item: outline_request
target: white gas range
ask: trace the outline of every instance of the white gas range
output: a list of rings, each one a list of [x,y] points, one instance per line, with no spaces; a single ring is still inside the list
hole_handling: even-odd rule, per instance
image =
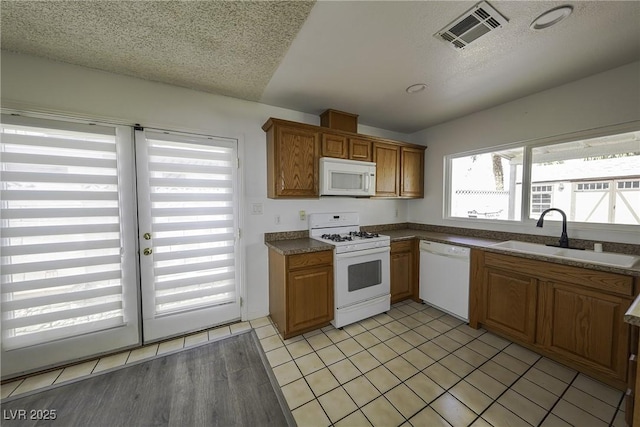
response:
[[[360,232],[358,213],[323,213],[309,215],[309,234],[311,238],[334,245],[334,319],[331,324],[339,328],[386,311],[390,310],[390,237],[373,233]]]

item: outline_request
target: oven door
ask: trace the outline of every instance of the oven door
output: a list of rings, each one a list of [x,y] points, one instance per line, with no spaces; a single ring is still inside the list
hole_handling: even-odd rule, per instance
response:
[[[337,254],[335,256],[335,308],[340,308],[370,299],[390,294],[390,247],[384,247]]]

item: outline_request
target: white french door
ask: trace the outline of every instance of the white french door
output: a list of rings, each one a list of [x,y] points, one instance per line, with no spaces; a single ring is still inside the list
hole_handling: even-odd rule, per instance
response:
[[[145,342],[152,341],[240,318],[240,296],[238,291],[237,196],[237,140],[190,135],[145,129],[135,131],[138,182],[138,199],[140,262],[141,269],[143,334]]]
[[[1,343],[2,373],[4,377],[134,345],[140,342],[139,328],[135,221],[122,221],[123,218],[135,218],[135,201],[132,129],[127,127],[93,125],[2,115],[0,151],[1,161],[0,243],[2,338]]]
[[[130,127],[3,115],[0,127],[0,289],[2,378],[9,377],[220,324],[240,318],[237,174],[237,140],[134,129]]]

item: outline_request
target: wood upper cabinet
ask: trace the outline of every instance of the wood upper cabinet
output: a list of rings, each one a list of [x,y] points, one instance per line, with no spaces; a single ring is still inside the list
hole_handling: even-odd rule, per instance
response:
[[[376,164],[376,196],[383,197],[399,197],[400,193],[400,146],[376,141],[373,144],[373,160]]]
[[[415,240],[400,241],[391,243],[391,251],[390,255],[391,259],[390,265],[391,277],[391,304],[395,303],[414,296],[416,292],[417,276],[417,255],[415,247]]]
[[[347,131],[270,118],[262,127],[267,134],[267,194],[269,198],[319,198],[319,157],[328,157],[373,162],[377,164],[376,181],[376,197],[395,198],[424,198],[424,153],[425,147],[372,136],[361,135]]]
[[[623,317],[630,306],[635,295],[633,277],[629,276],[471,249],[470,305],[470,327],[482,326],[489,330],[504,335],[549,357],[570,366],[622,390],[626,389],[629,351],[629,328]]]
[[[270,315],[281,335],[286,339],[327,325],[334,318],[333,267],[333,251],[325,251],[291,255],[285,256],[270,248],[269,253],[269,305]]]
[[[420,198],[424,197],[424,149],[409,147],[401,147],[401,165],[400,196],[405,197]]]
[[[349,138],[349,159],[355,160],[371,162],[373,159],[372,147],[372,143],[370,140],[359,138]]]
[[[329,157],[346,159],[349,157],[348,152],[349,147],[346,136],[328,133],[322,133],[321,152],[321,157]]]
[[[319,186],[318,179],[320,135],[318,131],[304,127],[299,127],[284,125],[272,119],[265,124],[264,128],[267,133],[267,193],[269,198],[317,198],[319,194]]]

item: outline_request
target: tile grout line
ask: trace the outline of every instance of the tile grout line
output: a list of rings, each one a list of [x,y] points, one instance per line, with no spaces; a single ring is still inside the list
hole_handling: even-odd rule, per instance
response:
[[[493,360],[496,356],[502,353],[506,354],[508,356],[512,357],[517,360],[523,363],[527,363],[508,353],[507,354],[504,350],[514,343],[511,342],[511,343],[501,349],[496,349],[499,351],[495,355],[490,358],[489,358],[481,364],[476,367],[475,368],[475,365],[473,370],[463,377],[462,377],[455,383],[450,387],[446,389],[445,390],[445,391],[436,397],[432,402],[436,400],[442,396],[443,394],[447,393],[458,384],[463,381],[476,370],[478,369],[489,361]],[[531,364],[530,364],[528,368],[513,381],[501,394],[492,401],[492,404],[497,402],[499,398],[503,395],[519,380],[540,360],[541,360],[542,356],[539,355],[535,361]],[[445,349],[444,350],[449,352],[449,354],[438,359],[434,359],[434,363],[438,363],[441,360],[451,355],[460,348],[467,347],[468,344],[479,339],[484,333],[476,337],[473,337],[469,335],[469,337],[473,338],[473,339],[469,341],[465,344],[466,343],[461,343],[458,341],[447,336],[447,338],[449,338],[456,342],[456,343],[461,344],[459,348],[454,351],[449,351]],[[444,332],[442,332],[436,336],[430,339],[426,337],[422,336],[427,339],[426,343],[427,342],[432,341],[437,338],[444,335],[445,337],[448,332],[449,332],[458,328],[461,325],[454,326],[447,324],[449,326],[453,326],[448,331]],[[403,416],[405,419],[405,421],[408,421],[416,415],[427,407],[431,407],[431,402],[429,402],[426,407],[421,408],[421,409],[410,417],[408,418]],[[451,395],[461,404],[470,409],[471,412],[475,413],[475,411],[467,406],[466,404],[455,397],[456,396]],[[479,418],[481,417],[482,413],[486,412],[486,411],[491,405],[488,406],[488,407],[483,410],[480,414],[476,414],[476,417],[474,418],[474,422]],[[387,393],[402,384],[405,384],[406,380],[404,381],[403,381],[398,378],[401,382],[397,385],[387,391]],[[447,419],[441,415],[443,414],[438,413],[438,411],[432,407],[433,410],[440,416],[444,419],[446,420]],[[532,401],[525,396],[522,396],[526,399],[536,405],[540,407],[536,402]],[[446,315],[446,313],[444,314],[434,318],[431,320],[436,320]],[[398,409],[393,403],[389,401],[389,402],[398,412],[402,414]],[[400,321],[398,320],[401,319],[405,317],[411,316],[413,315],[406,315],[394,320]],[[423,371],[419,370],[418,373],[415,374],[408,378],[407,379],[407,380],[413,377],[419,373]],[[412,349],[418,349],[418,346],[414,346],[414,345],[410,343],[408,343],[412,345]],[[494,347],[489,344],[483,342],[485,341],[479,340],[482,342],[487,345],[489,345],[492,347]],[[450,371],[448,367],[443,365],[444,368]],[[480,389],[479,392],[486,396],[487,395],[483,393]],[[399,353],[397,357],[401,357],[403,356]],[[469,348],[470,351],[474,351],[475,352],[472,348]],[[543,419],[547,416],[549,412],[547,412],[547,413]],[[411,328],[408,330],[412,330],[416,328]],[[419,369],[413,365],[411,365],[415,367],[413,368]],[[505,408],[511,412],[509,408]],[[503,366],[506,369],[510,371],[509,369]],[[420,313],[421,310],[416,311]],[[410,364],[412,362],[406,361]],[[383,393],[382,396],[386,397]],[[461,323],[462,326],[465,323]],[[383,343],[386,341],[380,341]],[[439,344],[435,343],[433,344],[437,345]],[[460,358],[460,360],[464,361],[464,360]],[[511,371],[515,374],[517,374],[515,372]],[[541,407],[541,408],[546,410],[545,408]],[[520,393],[515,392],[519,395]],[[465,332],[459,331],[463,333]],[[418,333],[419,335],[419,332],[415,332]],[[395,335],[398,336],[399,338],[399,335]],[[371,355],[374,357],[376,356]],[[484,355],[480,355],[483,356],[484,358]],[[402,358],[405,360],[407,359]],[[502,366],[501,364],[498,365]],[[490,396],[487,396],[488,397],[490,398]],[[381,365],[384,366],[384,364]],[[391,339],[393,338],[388,338]],[[498,362],[493,362],[496,363]],[[558,400],[560,399],[559,397]]]
[[[510,388],[526,375],[526,373],[530,371],[539,360],[541,360],[542,356],[539,356],[537,360],[532,364],[520,375],[502,392],[494,399],[492,403],[483,410],[477,417],[474,421],[482,417],[482,413],[483,414],[495,403],[501,404],[497,401],[508,391],[512,389]],[[508,408],[506,407],[504,408],[513,413],[521,419],[526,423],[529,424],[529,423],[517,414],[516,414]],[[529,399],[525,396],[522,396],[538,406],[537,403]],[[504,349],[496,354],[496,356],[504,351]],[[543,418],[544,419],[550,411],[550,409]],[[493,357],[487,361],[487,362],[493,359]],[[498,380],[492,377],[494,380],[498,381]],[[556,401],[560,399],[560,396]],[[488,373],[487,375],[491,377]],[[514,392],[518,392],[514,390]]]
[[[577,372],[576,373],[573,378],[567,385],[561,394],[556,401],[548,411],[543,418],[539,424],[539,425],[543,425],[542,424],[549,415],[551,415],[553,410],[562,399],[562,397],[566,394],[567,390],[571,387],[571,385],[579,375],[581,373]],[[570,424],[572,423],[570,423],[559,416],[555,414],[553,414],[553,415],[562,420]]]
[[[466,379],[471,373],[477,370],[482,366],[502,353],[519,361],[528,365],[527,369],[515,379],[511,383],[502,393],[492,400],[491,404],[478,415],[474,418],[474,422],[480,418],[482,414],[486,412],[486,410],[510,389],[516,383],[522,378],[538,363],[543,359],[543,356],[532,352],[537,356],[535,360],[530,363],[515,356],[506,351],[513,343],[506,339],[504,340],[507,344],[505,347],[497,348],[481,339],[481,337],[488,331],[485,331],[478,335],[472,335],[467,333],[459,327],[465,325],[465,323],[461,323],[454,326],[450,323],[444,322],[449,328],[446,332],[435,331],[439,333],[431,338],[423,336],[418,332],[414,330],[417,326],[411,327],[406,327],[408,326],[401,321],[408,317],[412,317],[418,313],[424,311],[424,309],[419,310],[414,308],[416,310],[409,314],[404,311],[399,309],[399,307],[391,307],[398,309],[395,317],[387,314],[393,320],[383,323],[380,320],[373,318],[378,324],[372,325],[369,323],[368,328],[358,322],[357,323],[363,330],[357,333],[353,334],[346,331],[348,335],[348,337],[335,341],[329,338],[331,342],[330,346],[336,346],[345,357],[346,355],[346,360],[350,360],[355,354],[359,354],[364,350],[378,362],[379,366],[383,366],[387,363],[400,357],[405,361],[419,371],[414,374],[403,381],[399,379],[395,373],[391,371],[392,373],[400,382],[396,385],[384,393],[380,393],[379,389],[375,387],[376,391],[381,394],[371,401],[378,399],[380,396],[384,396],[386,401],[396,410],[397,410],[405,421],[410,422],[409,420],[427,407],[431,407],[430,403],[436,400],[449,391],[462,381]],[[472,351],[473,353],[477,353],[482,357],[488,359],[477,366],[471,365],[474,369],[468,374],[461,378],[436,397],[429,402],[414,414],[407,417],[403,415],[401,411],[390,401],[386,394],[403,384],[407,386],[406,382],[415,376],[422,372],[424,374],[423,370],[414,365],[407,359],[403,355],[415,349],[421,351],[418,347],[428,342],[433,341],[443,335],[456,343],[457,347],[454,351],[450,351],[444,348],[442,350],[448,353],[438,358],[433,359],[434,363],[440,363],[444,369],[451,370],[446,366],[439,362],[452,354],[466,363],[465,359],[455,354],[455,352],[462,348],[466,348],[468,351]],[[554,395],[555,399],[554,405],[548,410],[538,404],[537,402],[533,401],[525,396],[514,390],[515,393],[544,410],[545,414],[540,423],[544,422],[555,406],[562,398],[564,394],[575,380],[580,373],[576,373],[571,381],[566,385],[562,394],[558,396],[534,382],[534,384],[553,395]],[[392,350],[396,355],[391,359],[383,363],[370,351],[370,349],[380,344],[384,344]],[[347,356],[338,345],[339,343],[349,339],[353,339],[364,349],[350,356]],[[498,351],[490,357],[485,356],[485,355],[468,346],[475,341],[479,341],[486,345]],[[371,333],[379,342],[372,346],[366,347],[362,346],[359,341],[354,339],[365,332]],[[418,345],[413,344],[413,342],[408,342],[401,335],[408,331],[412,331],[420,335],[427,341]],[[392,347],[389,346],[388,341],[396,338],[399,338],[408,344],[409,349],[402,352],[397,351]],[[395,336],[384,339],[373,333],[371,331],[380,328],[378,327],[383,326],[388,330]],[[448,336],[447,333],[456,330],[466,335],[469,339],[469,341],[461,342]],[[388,327],[389,324],[394,321],[398,322],[409,329],[400,333],[395,332]],[[358,405],[357,409],[347,414],[332,424],[338,423],[358,411],[362,412],[362,408],[370,403],[369,401],[361,406]],[[447,314],[445,313],[440,314],[440,315],[433,317],[427,322],[419,320],[425,325],[434,320],[437,320]],[[366,375],[369,371],[363,373],[360,371],[361,375],[346,382],[345,384],[358,378],[363,377],[367,378]],[[340,387],[340,388],[344,389],[344,384],[338,384],[340,385],[327,392],[328,393]],[[497,363],[505,369],[514,373],[517,374],[505,366],[495,361],[493,363]],[[567,384],[565,381],[553,375],[550,376],[566,384]],[[321,359],[325,367],[329,367],[337,362],[328,365]],[[328,338],[327,331],[324,327],[322,331]],[[455,398],[463,406],[467,407],[467,405]],[[591,395],[593,397],[599,400],[603,400],[600,397]],[[312,349],[319,357],[318,350]],[[441,416],[436,410],[432,408],[435,413]],[[433,344],[439,347],[438,343],[434,342]],[[513,413],[513,411],[507,407],[508,411]],[[369,419],[363,412],[363,414],[368,421]],[[425,402],[419,395],[418,397],[424,402]],[[490,374],[488,376],[495,380]],[[484,394],[480,389],[478,392]],[[498,336],[497,337],[502,339],[502,337]],[[414,391],[410,388],[409,388],[412,392]],[[427,355],[425,356],[429,357],[431,356]],[[295,361],[296,359],[291,358]]]
[[[405,380],[404,381],[399,378],[391,371],[390,371],[392,375],[393,375],[397,378],[400,383],[383,393],[374,385],[376,389],[380,394],[381,395],[377,397],[370,402],[369,402],[351,413],[358,411],[356,410],[361,410],[361,408],[367,405],[380,397],[384,397],[387,402],[404,418],[405,422],[407,422],[416,415],[423,410],[428,407],[430,407],[430,403],[426,402],[419,396],[417,397],[421,400],[427,404],[415,413],[413,414],[409,417],[408,418],[404,416],[400,410],[389,400],[385,394],[398,387],[406,383],[406,381],[412,378],[422,372],[423,371],[419,369],[404,358],[401,356],[403,355],[396,352],[392,349],[396,355],[396,356],[388,361],[383,363],[372,354],[368,349],[372,347],[366,348],[363,347],[364,351],[366,351],[375,359],[379,362],[380,362],[380,366],[384,366],[384,363],[386,363],[399,357],[406,361],[412,366],[419,371]],[[409,314],[406,313],[401,310],[398,310],[405,314],[404,315],[394,319],[393,321],[397,321],[407,327],[408,329],[400,334],[398,334],[390,330],[391,332],[395,334],[395,337],[390,338],[386,340],[385,341],[381,340],[376,336],[380,341],[381,342],[375,345],[377,345],[382,343],[383,344],[387,341],[397,337],[404,340],[400,335],[413,330],[415,327],[411,328],[404,324],[405,323],[400,322],[400,319],[402,319],[406,317],[411,317],[415,314],[420,312],[424,310],[425,309],[417,310],[416,308],[416,312]],[[445,322],[441,322],[444,323],[451,328],[446,331],[447,332],[441,332],[436,330],[436,332],[440,332],[439,334],[435,336],[431,339],[425,337],[418,332],[415,332],[420,335],[427,340],[423,343],[419,345],[421,345],[434,339],[440,336],[444,335],[450,331],[458,328],[458,326],[462,325],[465,323],[460,323],[459,325],[455,326],[453,326]],[[381,326],[385,326],[387,324],[382,324],[375,319],[371,318],[380,324],[374,327],[376,328],[367,329],[364,325],[359,324],[361,323],[360,322],[356,322],[365,329],[365,331],[355,335],[353,335],[350,337],[355,339],[355,336],[360,335],[364,333],[369,332],[373,329],[377,328]],[[446,313],[444,313],[437,317],[433,317],[428,323],[434,320],[436,320],[446,315]],[[410,349],[417,349],[420,351],[418,348],[420,346],[416,346],[411,343],[407,342],[412,348]],[[437,396],[433,401],[437,400],[439,397],[446,393],[448,389],[442,393]],[[466,345],[452,339],[454,341],[459,344],[461,344],[460,348],[464,347]],[[434,359],[434,363],[436,363],[440,360],[447,356],[443,356],[442,358],[438,359]],[[468,337],[473,338],[470,342],[473,341],[479,337],[474,337],[470,336]],[[350,415],[349,413],[348,415],[344,417],[337,421],[335,422],[338,422],[343,419]],[[366,377],[366,373],[362,373],[361,377],[362,376]],[[444,368],[448,370],[447,366],[443,366]],[[402,353],[404,354],[412,350],[407,350],[407,352]],[[449,354],[453,354],[453,352],[449,352]],[[434,412],[436,412],[437,414],[437,412],[434,408]],[[392,321],[388,322],[386,323],[391,323]],[[413,391],[409,386],[409,389]],[[361,346],[363,345],[358,342]],[[355,354],[362,353],[360,352],[359,352]],[[363,413],[365,416],[366,418],[366,414]],[[461,402],[461,404],[463,404],[464,405],[465,404]],[[377,368],[373,368],[376,369],[379,367],[375,367]],[[372,368],[372,370],[368,371],[369,372],[373,370]],[[465,332],[459,331],[463,333]],[[453,386],[449,388],[449,389],[453,387]],[[371,334],[374,335],[375,337],[375,334]],[[437,345],[436,343],[433,344]],[[446,352],[446,349],[442,349],[445,350]],[[428,354],[427,357],[429,357]],[[445,419],[444,416],[443,419]]]
[[[615,423],[616,416],[617,416],[619,412],[623,412],[619,409],[622,404],[626,396],[626,392],[623,392],[623,393],[614,412],[613,417],[609,424],[609,426],[613,426],[614,421]],[[626,411],[625,414],[626,416]]]
[[[574,383],[581,373],[578,371],[574,377],[565,389],[562,394],[554,406],[554,408],[557,404],[572,386],[578,390],[608,405],[608,403],[589,393],[580,389],[580,388],[573,386],[573,382]],[[592,417],[605,423],[608,423],[597,416],[592,414],[580,407],[567,400],[565,400],[566,403],[577,408],[582,411],[586,413]],[[612,425],[616,415],[618,411],[618,407],[616,407],[613,416],[613,420],[607,424],[610,426]],[[570,422],[557,415],[556,416],[566,422]],[[620,402],[621,403],[625,396],[623,392]],[[551,413],[552,408],[548,413]]]

